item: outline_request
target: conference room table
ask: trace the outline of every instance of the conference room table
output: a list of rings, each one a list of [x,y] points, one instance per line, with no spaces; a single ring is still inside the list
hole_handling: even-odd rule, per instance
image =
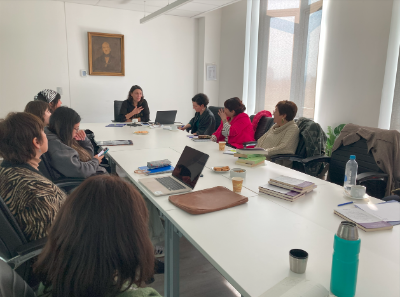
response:
[[[132,140],[134,145],[122,146],[110,146],[108,156],[111,162],[129,178],[159,210],[165,222],[165,296],[179,296],[179,238],[184,235],[242,296],[263,296],[274,286],[287,277],[308,279],[320,284],[329,290],[334,236],[342,219],[332,213],[339,203],[354,201],[344,196],[342,187],[268,161],[253,168],[235,164],[237,157],[218,151],[218,144],[211,142],[193,142],[185,131],[171,131],[160,128],[138,127],[105,127],[109,123],[82,123],[80,128],[93,130],[96,141],[117,140]],[[196,186],[195,191],[222,185],[232,190],[229,173],[216,173],[210,168],[217,166],[247,169],[241,194],[249,198],[247,203],[229,209],[201,215],[191,215],[170,203],[167,196],[156,197],[139,183],[138,179],[146,177],[133,172],[140,166],[145,166],[148,161],[163,159],[168,159],[175,165],[186,145],[210,155],[208,161]],[[400,226],[394,226],[392,230],[365,232],[359,229],[361,247],[356,296],[400,296]],[[295,202],[291,202],[260,193],[258,187],[267,183],[269,179],[281,175],[302,179],[315,183],[318,187]],[[306,273],[298,275],[289,270],[289,249],[300,248],[306,250],[309,254]],[[378,203],[382,200],[371,198],[355,201],[355,203]],[[140,130],[148,131],[148,135],[137,135],[132,132]]]

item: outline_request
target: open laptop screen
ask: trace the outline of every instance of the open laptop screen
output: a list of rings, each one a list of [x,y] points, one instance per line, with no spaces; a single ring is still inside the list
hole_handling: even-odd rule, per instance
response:
[[[186,146],[181,156],[176,165],[172,175],[192,189],[194,188],[203,169],[209,157],[209,155],[203,153],[190,147]]]
[[[172,110],[168,111],[157,111],[155,122],[155,123],[162,124],[174,124],[177,112],[177,110]]]

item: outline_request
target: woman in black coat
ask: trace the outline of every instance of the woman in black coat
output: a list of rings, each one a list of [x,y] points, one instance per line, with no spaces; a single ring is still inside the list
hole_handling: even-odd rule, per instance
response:
[[[128,94],[128,98],[124,101],[123,101],[118,118],[118,122],[132,122],[132,119],[135,118],[140,122],[148,122],[149,120],[150,111],[147,102],[144,98],[142,89],[139,85],[135,85],[131,87],[131,88]]]

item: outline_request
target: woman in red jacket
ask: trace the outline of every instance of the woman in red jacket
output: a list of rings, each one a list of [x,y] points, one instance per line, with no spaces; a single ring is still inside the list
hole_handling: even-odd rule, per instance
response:
[[[221,123],[217,131],[213,134],[211,139],[216,142],[225,141],[234,147],[239,148],[243,148],[243,143],[245,142],[254,141],[254,132],[249,116],[245,113],[246,107],[242,103],[241,99],[235,97],[225,101],[224,106],[225,106],[224,110],[221,109],[218,114],[221,118]]]

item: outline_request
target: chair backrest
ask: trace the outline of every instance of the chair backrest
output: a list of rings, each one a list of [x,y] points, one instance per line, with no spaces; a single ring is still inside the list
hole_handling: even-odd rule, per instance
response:
[[[263,116],[259,121],[254,135],[255,140],[257,140],[267,132],[274,124],[274,119],[270,117]],[[254,116],[251,116],[250,119],[253,120]]]
[[[50,159],[48,155],[48,153],[45,153],[40,156],[41,161],[38,168],[41,173],[48,179],[51,181],[55,181],[56,179],[56,177],[53,170],[50,165]]]
[[[367,141],[362,138],[360,140],[352,144],[345,146],[341,146],[336,150],[332,154],[330,163],[329,168],[329,175],[330,181],[334,183],[339,185],[343,185],[344,181],[345,169],[347,161],[348,162],[350,155],[355,155],[358,166],[358,174],[365,172],[378,172],[382,173],[382,171],[377,165],[373,156],[371,152],[368,152]]]
[[[5,297],[9,296],[24,297],[34,297],[36,296],[33,290],[9,265],[0,259],[0,295]]]
[[[16,256],[16,248],[27,242],[27,241],[22,231],[17,222],[2,198],[0,196],[0,257],[6,260],[8,260],[15,256]]]
[[[216,131],[220,125],[221,123],[221,119],[219,115],[218,116],[218,112],[220,109],[224,109],[224,107],[220,107],[210,106],[208,107],[210,111],[214,114],[215,120],[215,130],[213,131]]]
[[[114,103],[114,121],[118,122],[118,117],[120,113],[121,108],[123,101],[119,101],[115,100]]]

